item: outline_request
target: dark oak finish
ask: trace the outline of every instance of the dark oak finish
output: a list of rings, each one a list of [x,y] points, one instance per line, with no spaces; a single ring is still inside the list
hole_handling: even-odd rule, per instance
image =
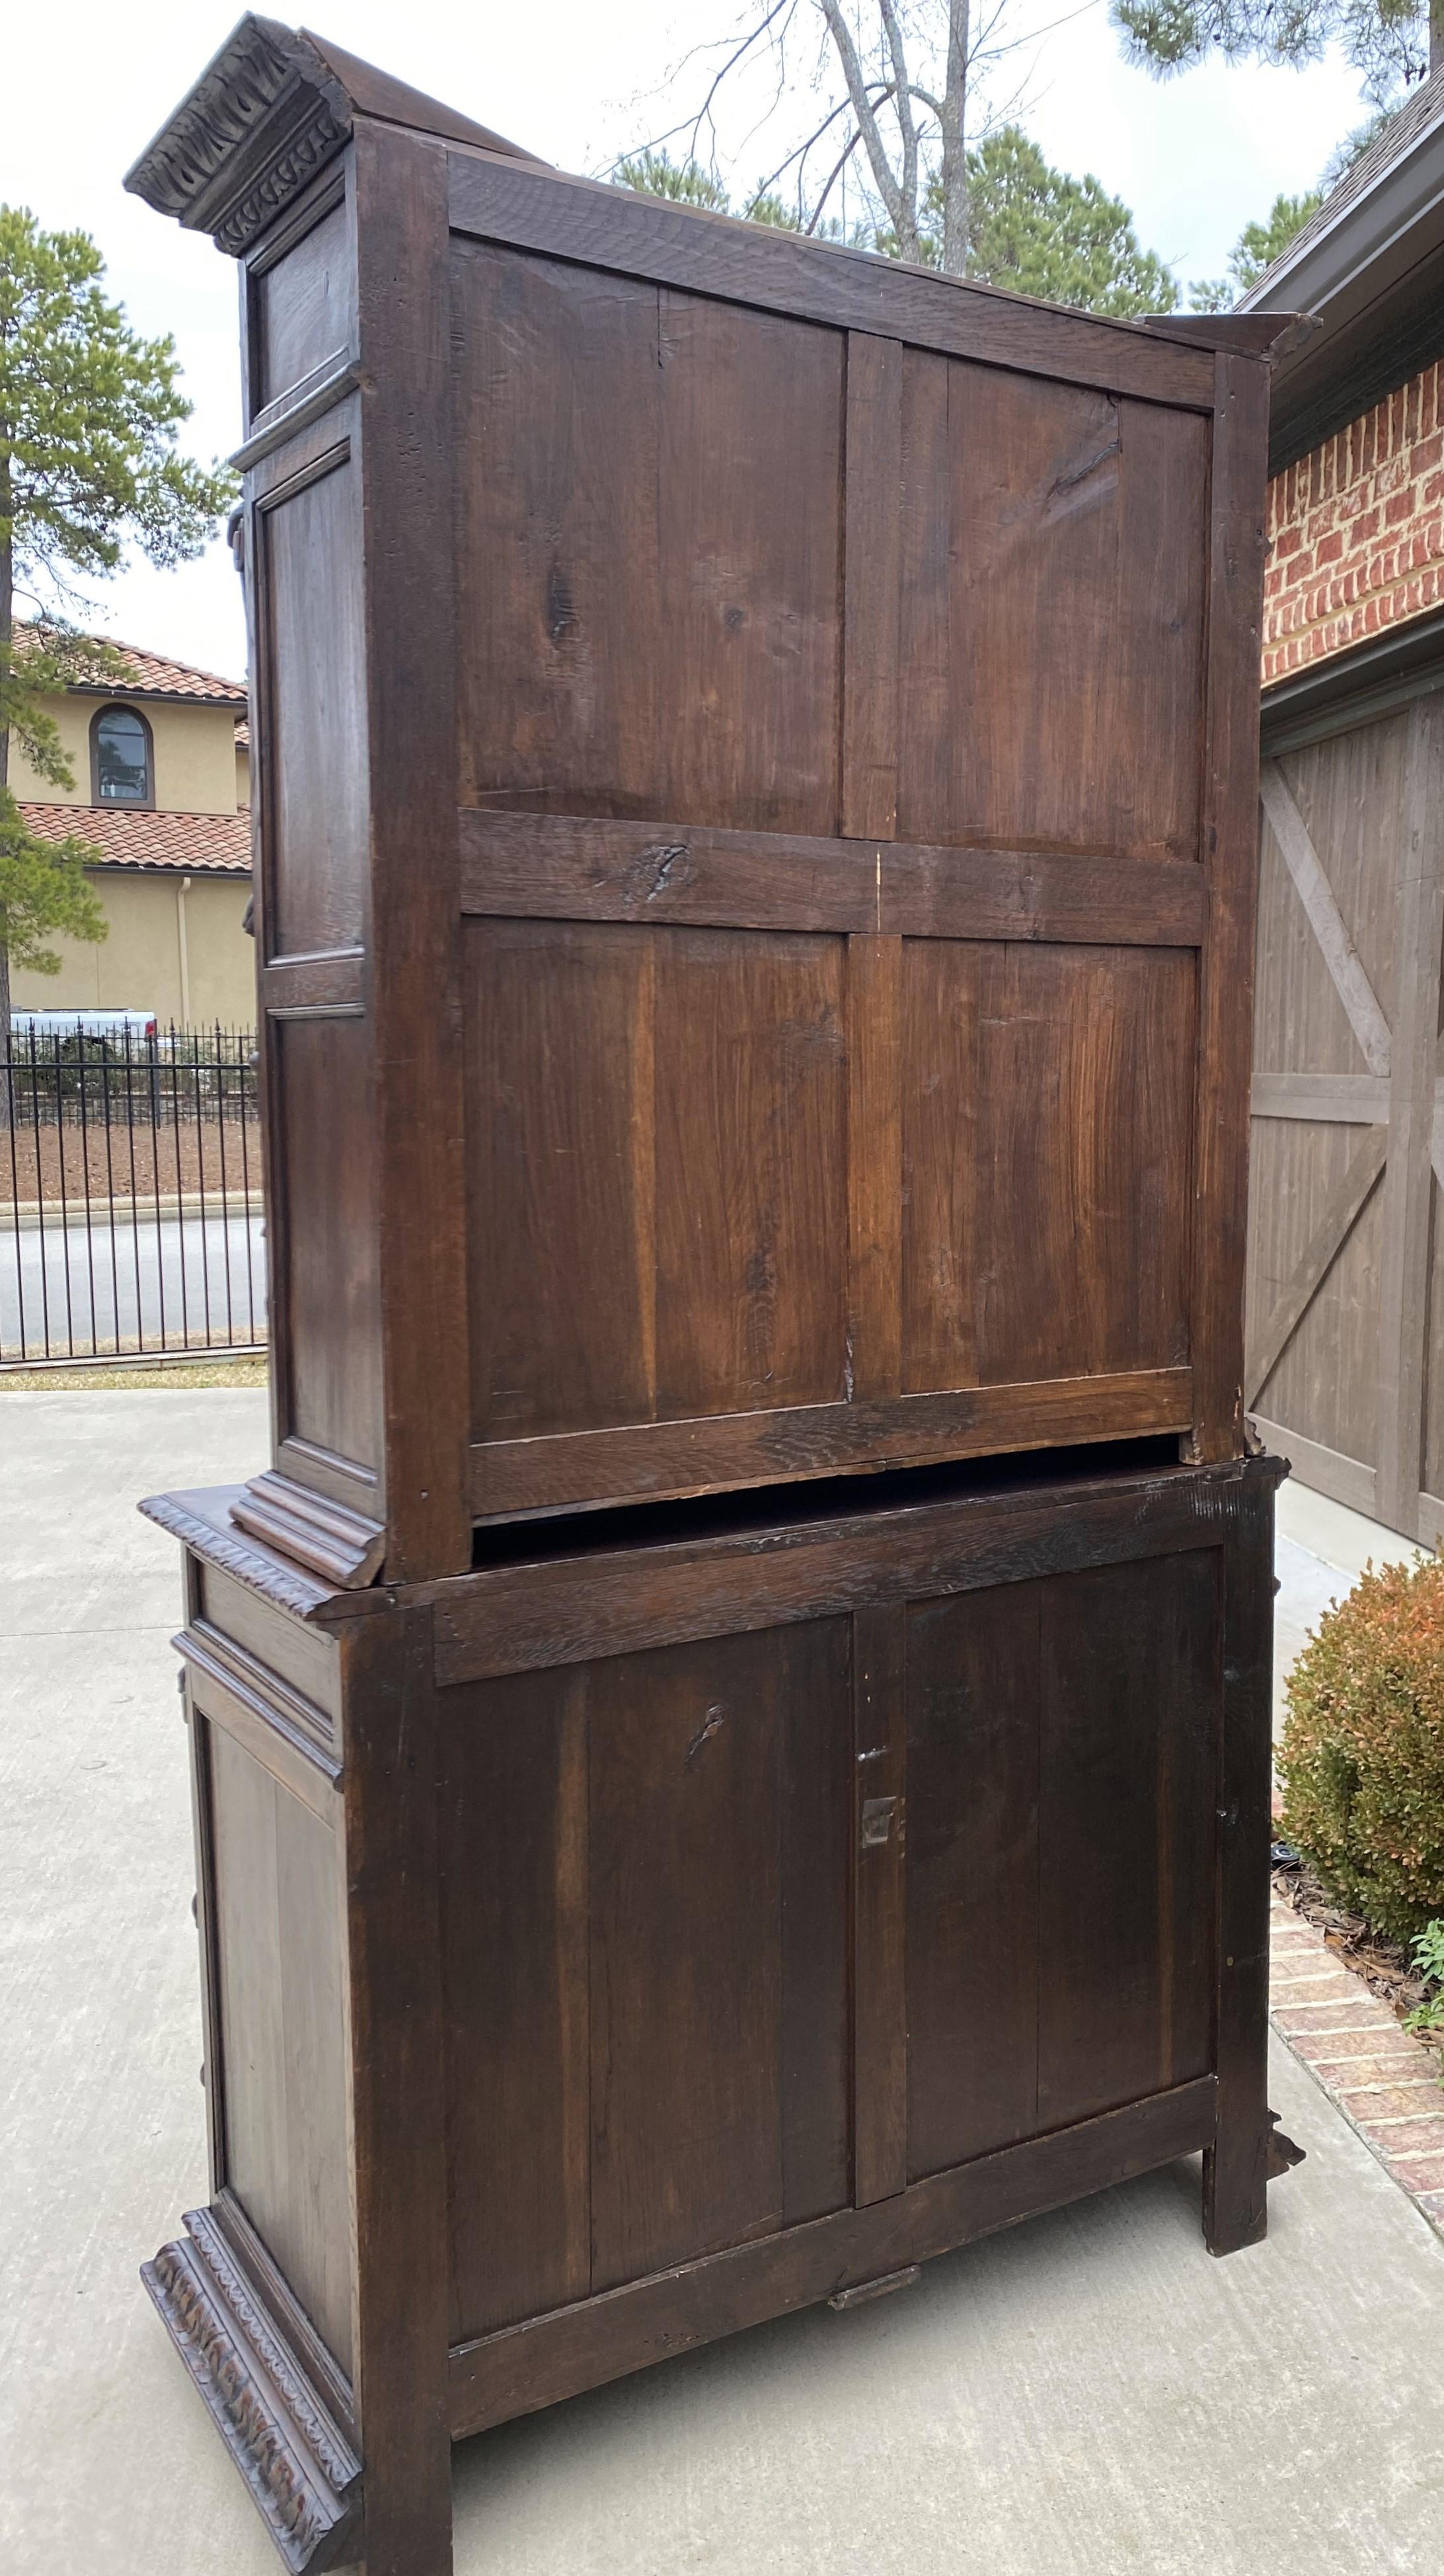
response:
[[[134,175],[142,192],[244,255],[260,874],[258,946],[276,1343],[275,1469],[379,1525],[388,1580],[463,1572],[476,1520],[933,1457],[1158,1430],[1157,1372],[1192,1372],[1166,1423],[1201,1461],[1237,1454],[1253,749],[1267,361],[1229,333],[1104,321],[562,176],[327,47],[260,25],[234,39]],[[264,107],[241,138],[225,125],[243,85]]]
[[[189,1530],[191,1617],[182,1644],[206,1776],[201,1918],[217,1969],[209,2084],[219,2123],[214,2205],[266,2322],[363,2461],[367,2561],[409,2575],[446,2564],[446,2440],[765,2315],[861,2286],[976,2234],[1199,2145],[1208,2148],[1205,2232],[1217,2252],[1258,2236],[1271,2127],[1263,2090],[1273,1461],[1122,1465],[1051,1481],[1037,1470],[846,1489],[830,1511],[769,1521],[752,1501],[725,1527],[667,1540],[555,1526],[512,1563],[382,1595],[369,1616],[344,1589],[283,1610],[263,1551],[242,1570],[220,1496],[164,1507]],[[336,1660],[340,1724],[265,1664],[256,1643],[295,1627]],[[327,1822],[290,1780],[298,1706],[331,1748]],[[224,1675],[246,1682],[250,1724],[276,1737],[268,1758],[243,1741],[224,1699]],[[195,2303],[171,2321],[197,2372]],[[331,2529],[314,2475],[307,2514]]]
[[[243,1485],[146,1506],[182,1542],[212,2193],[146,2282],[293,2576],[360,2560],[367,2576],[450,2576],[450,2441],[812,2299],[849,2306],[990,2229],[1203,2148],[1207,2242],[1220,2253],[1258,2236],[1274,2147],[1262,2081],[1273,1462],[1243,1457],[1240,1321],[1265,344],[1229,325],[1109,322],[567,177],[327,44],[248,17],[131,175],[138,192],[243,258],[244,540],[255,687],[259,1053],[274,1334],[272,1462]]]

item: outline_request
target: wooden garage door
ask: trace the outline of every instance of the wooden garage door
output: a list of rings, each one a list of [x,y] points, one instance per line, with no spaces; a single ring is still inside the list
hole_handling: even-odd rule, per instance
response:
[[[1263,761],[1253,1103],[1246,1401],[1269,1445],[1283,1448],[1303,1481],[1428,1543],[1444,1531],[1444,1352],[1434,1364],[1444,1318],[1434,1222],[1444,1146],[1438,1101],[1444,692],[1434,692],[1383,718],[1349,726]]]

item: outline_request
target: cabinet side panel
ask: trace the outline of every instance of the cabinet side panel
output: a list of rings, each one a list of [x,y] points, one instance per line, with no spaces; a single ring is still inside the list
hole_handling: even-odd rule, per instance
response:
[[[368,768],[364,694],[361,544],[356,470],[342,449],[334,467],[263,507],[261,572],[264,615],[261,756],[266,947],[269,959],[356,947],[361,942],[365,920],[368,835]]]
[[[1129,1566],[1091,1570],[1050,1583],[1043,1607],[1040,1782],[1039,2125],[1048,2129],[1199,2076],[1211,2063],[1215,1844],[1220,1712],[1220,1550],[1202,1548]]]
[[[334,2357],[349,2373],[352,2356],[352,2289],[338,1856],[332,1832],[217,1726],[210,1733],[215,1927],[219,2000],[225,2178]]]
[[[285,1323],[281,1408],[283,1431],[374,1473],[381,1463],[380,1319],[370,1033],[365,1021],[358,1019],[281,1020],[273,1029],[275,1133],[273,1143],[282,1261],[275,1297]]]
[[[582,815],[656,817],[757,829],[833,832],[838,812],[843,334],[534,255],[466,242],[453,253],[457,364],[459,721],[462,801]]]
[[[251,387],[253,415],[332,358],[345,353],[352,344],[356,326],[355,265],[348,208],[343,200],[324,214],[289,252],[253,277],[254,342],[257,382]]]

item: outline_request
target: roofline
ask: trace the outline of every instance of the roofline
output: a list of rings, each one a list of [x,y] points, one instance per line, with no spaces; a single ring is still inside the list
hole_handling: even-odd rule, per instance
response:
[[[136,700],[160,704],[179,704],[240,715],[249,713],[249,697],[247,693],[205,696],[189,691],[129,685],[118,678],[106,682],[67,682],[63,690],[45,694],[84,695],[113,701]]]
[[[1345,203],[1331,221],[1309,234],[1296,250],[1286,250],[1235,308],[1240,313],[1307,311],[1315,315],[1326,337],[1330,331],[1329,307],[1396,245],[1403,243],[1427,215],[1444,205],[1444,157],[1439,148],[1444,132],[1444,101],[1437,112],[1371,185]]]
[[[1309,311],[1317,326],[1308,341],[1281,355],[1273,377],[1270,471],[1275,475],[1316,448],[1444,353],[1444,84],[1442,80],[1428,118],[1366,184],[1348,196],[1329,220],[1314,219],[1240,302],[1238,313],[1258,317],[1288,308]]]
[[[249,860],[242,866],[190,861],[146,864],[142,862],[111,859],[102,854],[82,861],[82,873],[122,874],[155,878],[164,881],[199,876],[237,883],[251,882],[255,870]]]

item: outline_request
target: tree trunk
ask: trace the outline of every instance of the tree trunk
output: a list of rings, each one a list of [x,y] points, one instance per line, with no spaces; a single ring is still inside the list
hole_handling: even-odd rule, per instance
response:
[[[971,51],[970,0],[949,0],[949,37],[941,127],[943,222],[942,265],[946,271],[960,275],[967,270],[969,243],[969,194],[966,154],[966,115]],[[1431,0],[1431,5],[1444,11],[1444,0]]]

